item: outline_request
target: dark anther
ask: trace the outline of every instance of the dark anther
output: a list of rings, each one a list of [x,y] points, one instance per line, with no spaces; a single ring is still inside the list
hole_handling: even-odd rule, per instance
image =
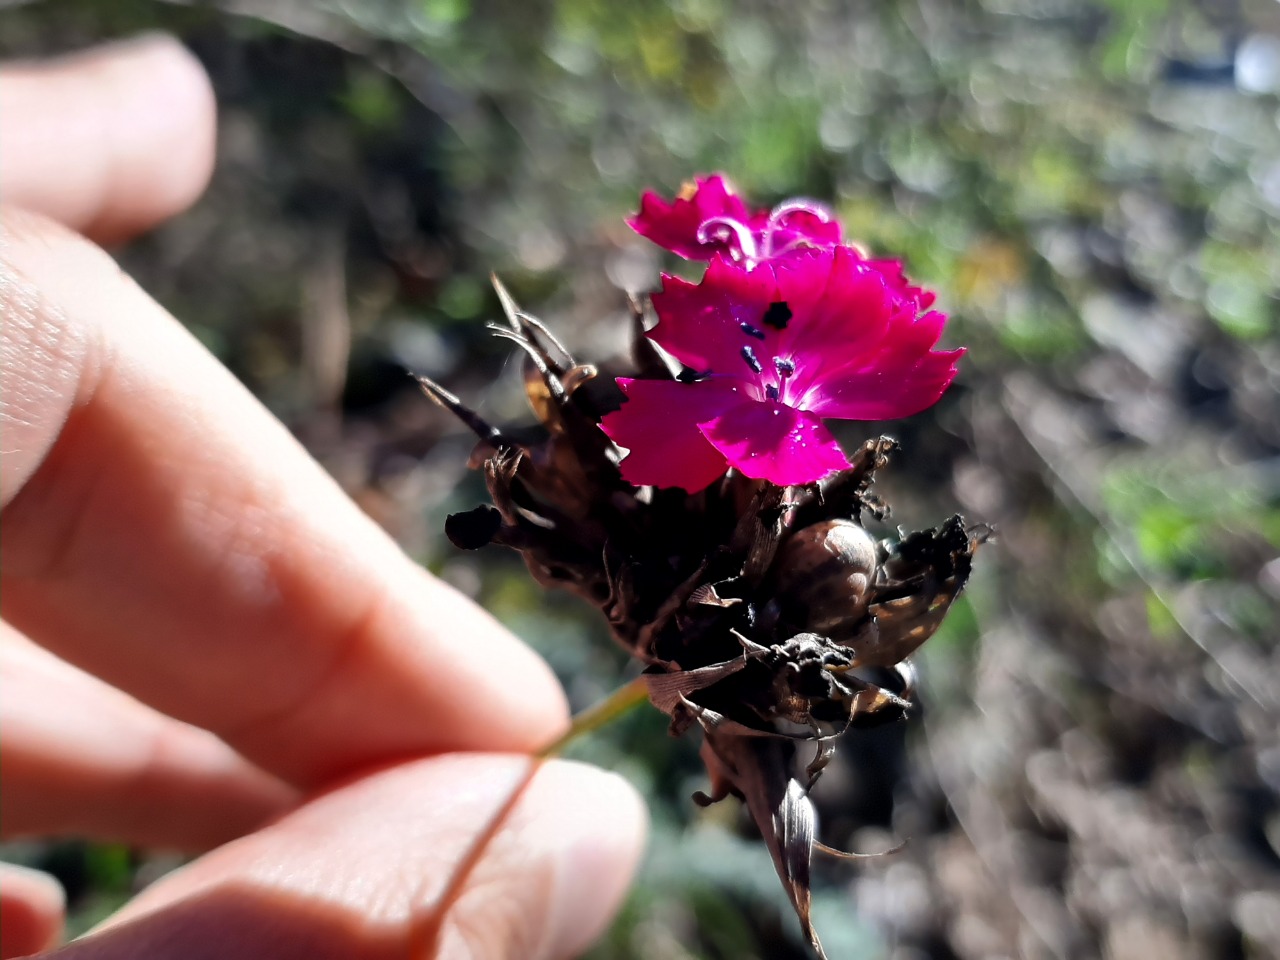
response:
[[[780,377],[785,379],[793,375],[795,371],[795,364],[793,360],[782,358],[774,358],[774,365]]]
[[[746,322],[740,322],[740,328],[744,334],[759,340],[765,340],[765,334],[762,330]]]
[[[686,383],[692,383],[705,378],[710,375],[711,370],[699,371],[694,368],[686,367],[675,377],[679,382]]]
[[[756,374],[762,372],[762,365],[756,356],[754,351],[750,345],[742,346],[740,353],[744,360]]]
[[[779,330],[785,329],[793,314],[787,303],[783,301],[771,302],[764,314],[762,322]]]
[[[774,385],[770,384],[766,386],[765,390],[767,398],[771,400],[778,400],[780,396],[779,388]]]

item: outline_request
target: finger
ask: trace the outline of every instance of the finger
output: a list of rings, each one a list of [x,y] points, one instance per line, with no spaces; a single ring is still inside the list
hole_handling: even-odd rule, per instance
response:
[[[0,459],[0,492],[18,491],[4,509],[0,561],[0,598],[6,619],[53,652],[169,715],[213,731],[254,762],[295,782],[314,783],[355,766],[407,754],[462,749],[530,750],[554,737],[568,721],[562,692],[545,664],[470,603],[409,561],[379,528],[359,512],[305,452],[192,337],[126,279],[102,252],[46,221],[11,217],[1,252],[15,281],[1,287],[6,456]]]
[[[0,793],[4,798],[2,836],[73,835],[185,850],[204,850],[245,833],[297,802],[296,792],[249,764],[209,732],[170,719],[50,655],[0,623],[0,678],[5,694],[0,700]]]
[[[213,167],[215,135],[215,103],[206,73],[193,56],[174,39],[156,34],[50,61],[8,65],[0,71],[0,194],[5,201],[44,213],[105,243],[124,239],[188,207],[203,190]]]
[[[70,946],[58,956],[82,960],[146,956],[155,960],[230,957],[322,960],[327,957],[400,958],[407,956],[445,960],[537,960],[575,956],[597,938],[620,903],[642,847],[644,812],[637,795],[621,778],[578,764],[555,760],[532,772],[527,758],[495,755],[454,755],[399,766],[325,795],[261,832],[223,847],[155,884],[105,928]]]
[[[51,948],[61,940],[65,913],[65,895],[61,887],[53,877],[39,871],[11,864],[0,864],[0,960],[27,955]]]

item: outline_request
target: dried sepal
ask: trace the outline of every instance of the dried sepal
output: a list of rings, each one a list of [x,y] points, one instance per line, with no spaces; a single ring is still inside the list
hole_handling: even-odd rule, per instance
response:
[[[704,805],[734,795],[743,801],[760,831],[786,893],[800,921],[803,934],[817,955],[825,960],[826,955],[811,919],[811,891],[810,868],[815,839],[816,815],[807,791],[790,773],[794,763],[794,745],[771,739],[747,738],[714,730],[706,732],[702,754],[711,776],[714,793],[694,798]]]

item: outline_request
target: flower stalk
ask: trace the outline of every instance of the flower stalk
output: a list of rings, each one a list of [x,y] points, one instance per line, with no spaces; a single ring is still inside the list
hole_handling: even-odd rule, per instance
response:
[[[568,729],[553,741],[538,751],[535,756],[540,759],[547,759],[560,755],[570,744],[584,736],[603,727],[625,715],[649,699],[649,689],[643,677],[638,677],[614,691],[601,701],[575,714],[571,719]]]

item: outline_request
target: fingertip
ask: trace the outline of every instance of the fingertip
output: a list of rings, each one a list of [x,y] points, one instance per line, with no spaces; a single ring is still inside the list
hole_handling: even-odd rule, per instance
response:
[[[20,957],[48,949],[58,943],[62,937],[65,908],[65,893],[56,879],[44,872],[13,864],[1,864],[0,869],[0,958]]]
[[[432,768],[438,786],[422,790],[423,799],[437,798],[433,813],[438,825],[462,841],[445,884],[428,883],[433,910],[418,915],[411,926],[412,955],[439,960],[555,960],[579,956],[604,933],[622,904],[642,855],[649,817],[642,798],[624,778],[590,765],[557,759],[539,762],[508,755],[457,754],[404,768],[413,778]],[[470,802],[446,801],[440,787],[452,780],[454,795],[470,796]]]
[[[467,736],[466,723],[456,722],[457,732],[465,736],[452,750],[482,749],[533,752],[546,746],[569,728],[570,708],[563,687],[548,662],[488,612],[446,582],[425,571],[414,569],[410,575],[418,585],[413,603],[421,630],[411,641],[423,649],[447,648],[454,654],[447,659],[458,672],[456,688],[436,694],[441,701],[447,694],[460,699],[449,712],[460,719],[476,713],[476,703],[466,703],[476,690],[491,689],[510,692],[499,710],[494,710],[474,724],[474,739]]]
[[[540,831],[549,836],[559,835],[558,865],[545,938],[536,955],[547,960],[578,956],[601,936],[622,904],[643,853],[648,823],[647,809],[635,788],[621,776],[584,764],[560,760],[545,766],[531,787],[524,804],[538,817]]]
[[[42,63],[17,64],[0,71],[0,135],[0,189],[7,202],[41,212],[104,243],[117,242],[185,209],[201,194],[213,169],[216,104],[208,76],[196,58],[174,38],[160,34],[148,34]]]
[[[86,227],[86,233],[104,244],[121,240],[187,209],[205,190],[214,168],[216,135],[216,98],[207,72],[192,52],[172,36],[153,32],[131,40],[109,67],[119,87],[113,180],[97,217]]]

